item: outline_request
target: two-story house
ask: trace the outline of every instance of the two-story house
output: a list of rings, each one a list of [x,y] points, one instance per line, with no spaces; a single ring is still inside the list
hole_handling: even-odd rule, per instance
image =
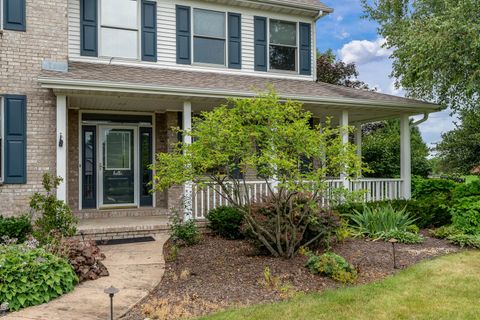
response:
[[[371,198],[408,198],[410,194],[410,127],[409,116],[434,112],[439,106],[414,100],[316,82],[316,42],[316,21],[333,11],[317,0],[1,0],[0,71],[1,120],[1,164],[0,209],[2,214],[18,214],[27,210],[28,196],[40,189],[41,175],[50,170],[65,179],[56,194],[68,203],[77,215],[83,218],[165,214],[172,205],[176,205],[186,189],[182,185],[161,193],[150,194],[148,183],[153,175],[148,168],[156,152],[166,152],[178,138],[171,128],[175,126],[190,128],[192,114],[213,108],[225,101],[225,97],[251,97],[271,83],[281,97],[301,101],[321,122],[329,115],[340,125],[355,125],[383,119],[400,118],[402,131],[401,179],[366,180],[353,182],[339,180],[331,182],[353,188],[367,188]],[[194,214],[201,218],[206,211],[203,195],[195,191]],[[361,134],[356,134],[356,142],[361,146]]]

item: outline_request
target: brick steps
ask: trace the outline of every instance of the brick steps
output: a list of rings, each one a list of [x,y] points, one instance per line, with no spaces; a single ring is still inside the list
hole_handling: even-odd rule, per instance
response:
[[[116,218],[121,217],[136,217],[159,216],[165,216],[168,214],[168,210],[165,208],[139,208],[133,207],[131,208],[109,209],[85,209],[78,211],[76,211],[72,214],[81,220],[86,219]]]
[[[98,218],[80,219],[77,229],[77,237],[79,238],[97,240],[104,240],[130,238],[134,238],[150,236],[167,233],[169,229],[168,224],[168,216],[164,215],[153,215],[149,216],[134,216]]]

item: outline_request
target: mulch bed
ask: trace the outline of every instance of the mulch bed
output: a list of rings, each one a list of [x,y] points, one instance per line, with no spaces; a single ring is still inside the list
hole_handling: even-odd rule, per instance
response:
[[[142,320],[146,318],[159,319],[172,319],[202,315],[229,307],[277,301],[284,299],[292,292],[317,292],[342,286],[329,278],[311,274],[304,266],[306,257],[299,255],[289,260],[255,255],[254,250],[248,241],[240,240],[227,240],[207,234],[199,245],[180,248],[176,260],[167,262],[164,277],[155,291],[148,297],[129,312],[124,319],[133,320]],[[343,256],[359,270],[358,284],[366,283],[381,279],[398,271],[393,268],[392,244],[381,241],[369,241],[362,239],[348,239],[334,246],[333,251]],[[427,237],[423,244],[415,245],[396,244],[397,264],[401,269],[423,260],[448,253],[459,251],[458,247],[453,246],[443,240]],[[277,277],[279,285],[275,287],[264,284],[264,271],[267,266],[273,277]],[[170,256],[172,243],[168,242],[164,248],[165,258]]]

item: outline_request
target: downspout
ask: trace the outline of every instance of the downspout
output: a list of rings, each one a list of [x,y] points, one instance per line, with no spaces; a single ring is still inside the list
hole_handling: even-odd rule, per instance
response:
[[[412,126],[412,128],[417,126],[423,123],[429,119],[429,113],[424,113],[423,118],[417,121],[412,123],[410,126],[411,128]]]

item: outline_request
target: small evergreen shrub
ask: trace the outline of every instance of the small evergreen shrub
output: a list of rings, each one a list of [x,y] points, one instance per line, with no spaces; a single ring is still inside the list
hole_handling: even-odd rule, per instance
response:
[[[192,219],[184,221],[178,213],[173,215],[170,219],[170,234],[174,240],[174,241],[179,240],[183,241],[188,246],[197,244],[200,240],[200,233],[196,224],[195,220]]]
[[[359,236],[364,236],[372,238],[383,239],[388,232],[395,231],[406,231],[410,226],[414,224],[415,220],[409,216],[405,209],[399,210],[394,209],[391,204],[375,207],[364,206],[362,211],[354,210],[354,213],[346,215],[350,221],[350,225],[354,235]]]
[[[233,207],[222,206],[212,210],[208,213],[207,218],[209,222],[209,227],[212,231],[221,236],[225,238],[232,239],[239,239],[243,237],[241,230],[242,223],[244,217],[242,212]]]
[[[412,180],[412,197],[416,199],[427,197],[429,197],[433,194],[442,193],[450,194],[456,189],[459,184],[451,180],[443,179],[430,179],[415,177]]]
[[[463,198],[475,196],[480,196],[480,180],[475,180],[470,183],[467,183],[461,184],[454,190],[453,195],[454,199],[457,200]]]
[[[344,283],[354,283],[358,277],[358,274],[356,270],[352,265],[348,263],[345,258],[332,252],[328,252],[323,254],[319,256],[308,252],[307,255],[308,259],[305,266],[309,269],[310,272],[314,274],[318,274],[329,277],[337,281]]]
[[[385,234],[382,238],[386,241],[390,240],[391,239],[396,239],[398,242],[406,244],[419,244],[423,242],[424,238],[420,235],[416,233],[414,233],[407,231],[393,230],[386,233]]]
[[[41,248],[35,248],[25,244],[12,244],[10,245],[0,245],[0,303],[8,303],[10,311],[15,311],[27,307],[40,304],[45,303],[65,293],[72,291],[78,279],[72,267],[67,260],[59,257],[47,252]]]
[[[56,199],[55,189],[60,185],[62,178],[60,177],[56,177],[46,172],[43,176],[42,184],[46,192],[44,193],[35,193],[30,200],[30,206],[33,213],[39,216],[34,225],[34,237],[44,244],[53,241],[53,233],[59,233],[61,236],[68,237],[75,235],[77,219],[73,215],[68,205],[63,201]]]
[[[28,235],[31,234],[32,230],[31,220],[28,215],[24,215],[19,217],[9,217],[5,218],[2,216],[0,216],[0,244],[2,241],[2,239],[16,239],[18,243],[22,243],[26,240]]]

